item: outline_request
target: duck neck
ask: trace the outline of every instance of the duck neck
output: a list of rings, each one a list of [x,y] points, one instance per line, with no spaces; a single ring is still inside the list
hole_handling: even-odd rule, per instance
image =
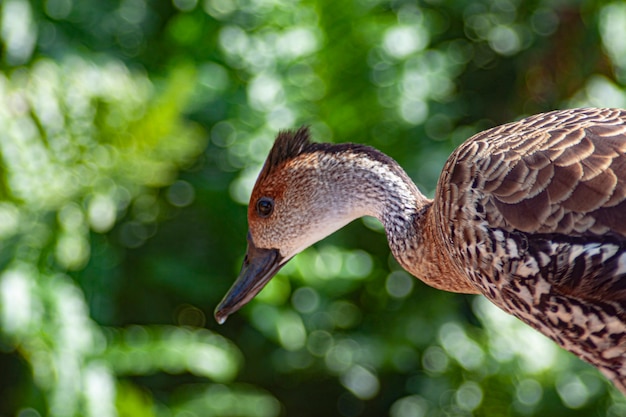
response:
[[[425,198],[411,182],[412,187],[393,187],[387,190],[388,194],[382,209],[377,216],[383,224],[385,228],[390,248],[395,258],[403,268],[427,284],[435,288],[447,291],[461,293],[477,293],[476,289],[469,281],[455,260],[451,255],[443,238],[437,227],[435,208],[432,201]]]
[[[403,268],[429,285],[444,290],[455,292],[476,293],[475,289],[450,258],[440,233],[438,234],[432,200],[427,199],[419,190],[405,172],[394,160],[375,150],[368,148],[365,154],[348,159],[347,169],[339,175],[333,175],[334,181],[329,182],[341,188],[332,193],[344,201],[348,200],[353,217],[368,215],[375,217],[383,224],[392,253]]]

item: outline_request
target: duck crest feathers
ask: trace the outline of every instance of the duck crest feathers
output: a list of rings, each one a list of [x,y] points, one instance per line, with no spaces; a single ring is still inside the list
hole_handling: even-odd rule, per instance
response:
[[[305,125],[296,130],[286,130],[279,132],[271,149],[261,172],[259,178],[265,178],[274,172],[274,170],[286,162],[305,154],[318,152],[324,154],[337,154],[348,153],[353,155],[357,155],[381,162],[391,167],[397,165],[390,157],[371,147],[366,145],[351,143],[338,143],[340,144],[312,142],[309,126]]]
[[[285,162],[295,158],[304,153],[312,152],[315,148],[315,144],[310,141],[310,131],[308,126],[303,126],[296,130],[289,130],[281,131],[278,135],[262,169],[260,176],[264,178],[270,175],[274,170]]]

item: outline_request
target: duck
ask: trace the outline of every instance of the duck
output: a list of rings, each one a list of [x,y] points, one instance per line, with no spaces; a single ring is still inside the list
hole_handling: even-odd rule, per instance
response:
[[[253,188],[248,209],[247,250],[239,276],[214,311],[220,324],[251,300],[289,260],[308,247],[361,216],[373,216],[383,224],[392,255],[405,270],[428,285],[449,292],[483,295],[492,303],[555,341],[558,345],[598,368],[622,393],[626,394],[626,110],[606,108],[575,108],[538,114],[477,133],[459,146],[445,163],[432,199],[426,198],[396,161],[372,147],[351,143],[334,144],[313,142],[308,127],[279,132]]]

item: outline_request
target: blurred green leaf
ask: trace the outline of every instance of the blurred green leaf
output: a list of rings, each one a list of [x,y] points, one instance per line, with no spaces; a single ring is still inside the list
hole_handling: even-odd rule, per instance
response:
[[[337,1],[118,0],[9,0],[0,2],[0,367],[0,415],[99,416],[278,416],[546,416],[626,416],[626,401],[598,372],[478,297],[447,294],[430,289],[404,272],[390,254],[380,225],[371,219],[355,223],[293,259],[256,299],[219,329],[210,319],[212,310],[237,274],[245,248],[245,203],[277,130],[309,124],[315,140],[368,143],[393,156],[428,195],[433,193],[440,170],[453,148],[477,131],[533,113],[571,106],[626,106],[625,7],[619,2],[409,1]]]
[[[103,354],[105,361],[110,364],[113,371],[119,375],[146,375],[158,372],[165,372],[174,374],[186,372],[220,382],[228,382],[233,380],[241,365],[242,360],[241,355],[234,345],[222,337],[204,329],[191,329],[182,327],[166,326],[154,327],[136,326],[125,329],[112,329],[108,332],[107,347]]]
[[[117,386],[116,406],[119,417],[156,417],[156,407],[150,394],[129,383],[119,383]]]
[[[174,393],[172,412],[197,416],[234,417],[274,417],[280,414],[280,405],[274,397],[260,390],[250,386],[240,384],[229,386],[215,384],[207,386],[200,385],[187,387]]]

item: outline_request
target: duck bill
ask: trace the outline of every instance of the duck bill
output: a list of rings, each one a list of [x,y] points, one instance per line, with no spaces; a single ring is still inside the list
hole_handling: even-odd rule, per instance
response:
[[[246,304],[258,294],[283,265],[283,259],[278,249],[265,249],[256,247],[248,233],[248,247],[239,276],[216,308],[214,314],[216,320],[219,324],[223,324],[230,314],[234,313]]]

